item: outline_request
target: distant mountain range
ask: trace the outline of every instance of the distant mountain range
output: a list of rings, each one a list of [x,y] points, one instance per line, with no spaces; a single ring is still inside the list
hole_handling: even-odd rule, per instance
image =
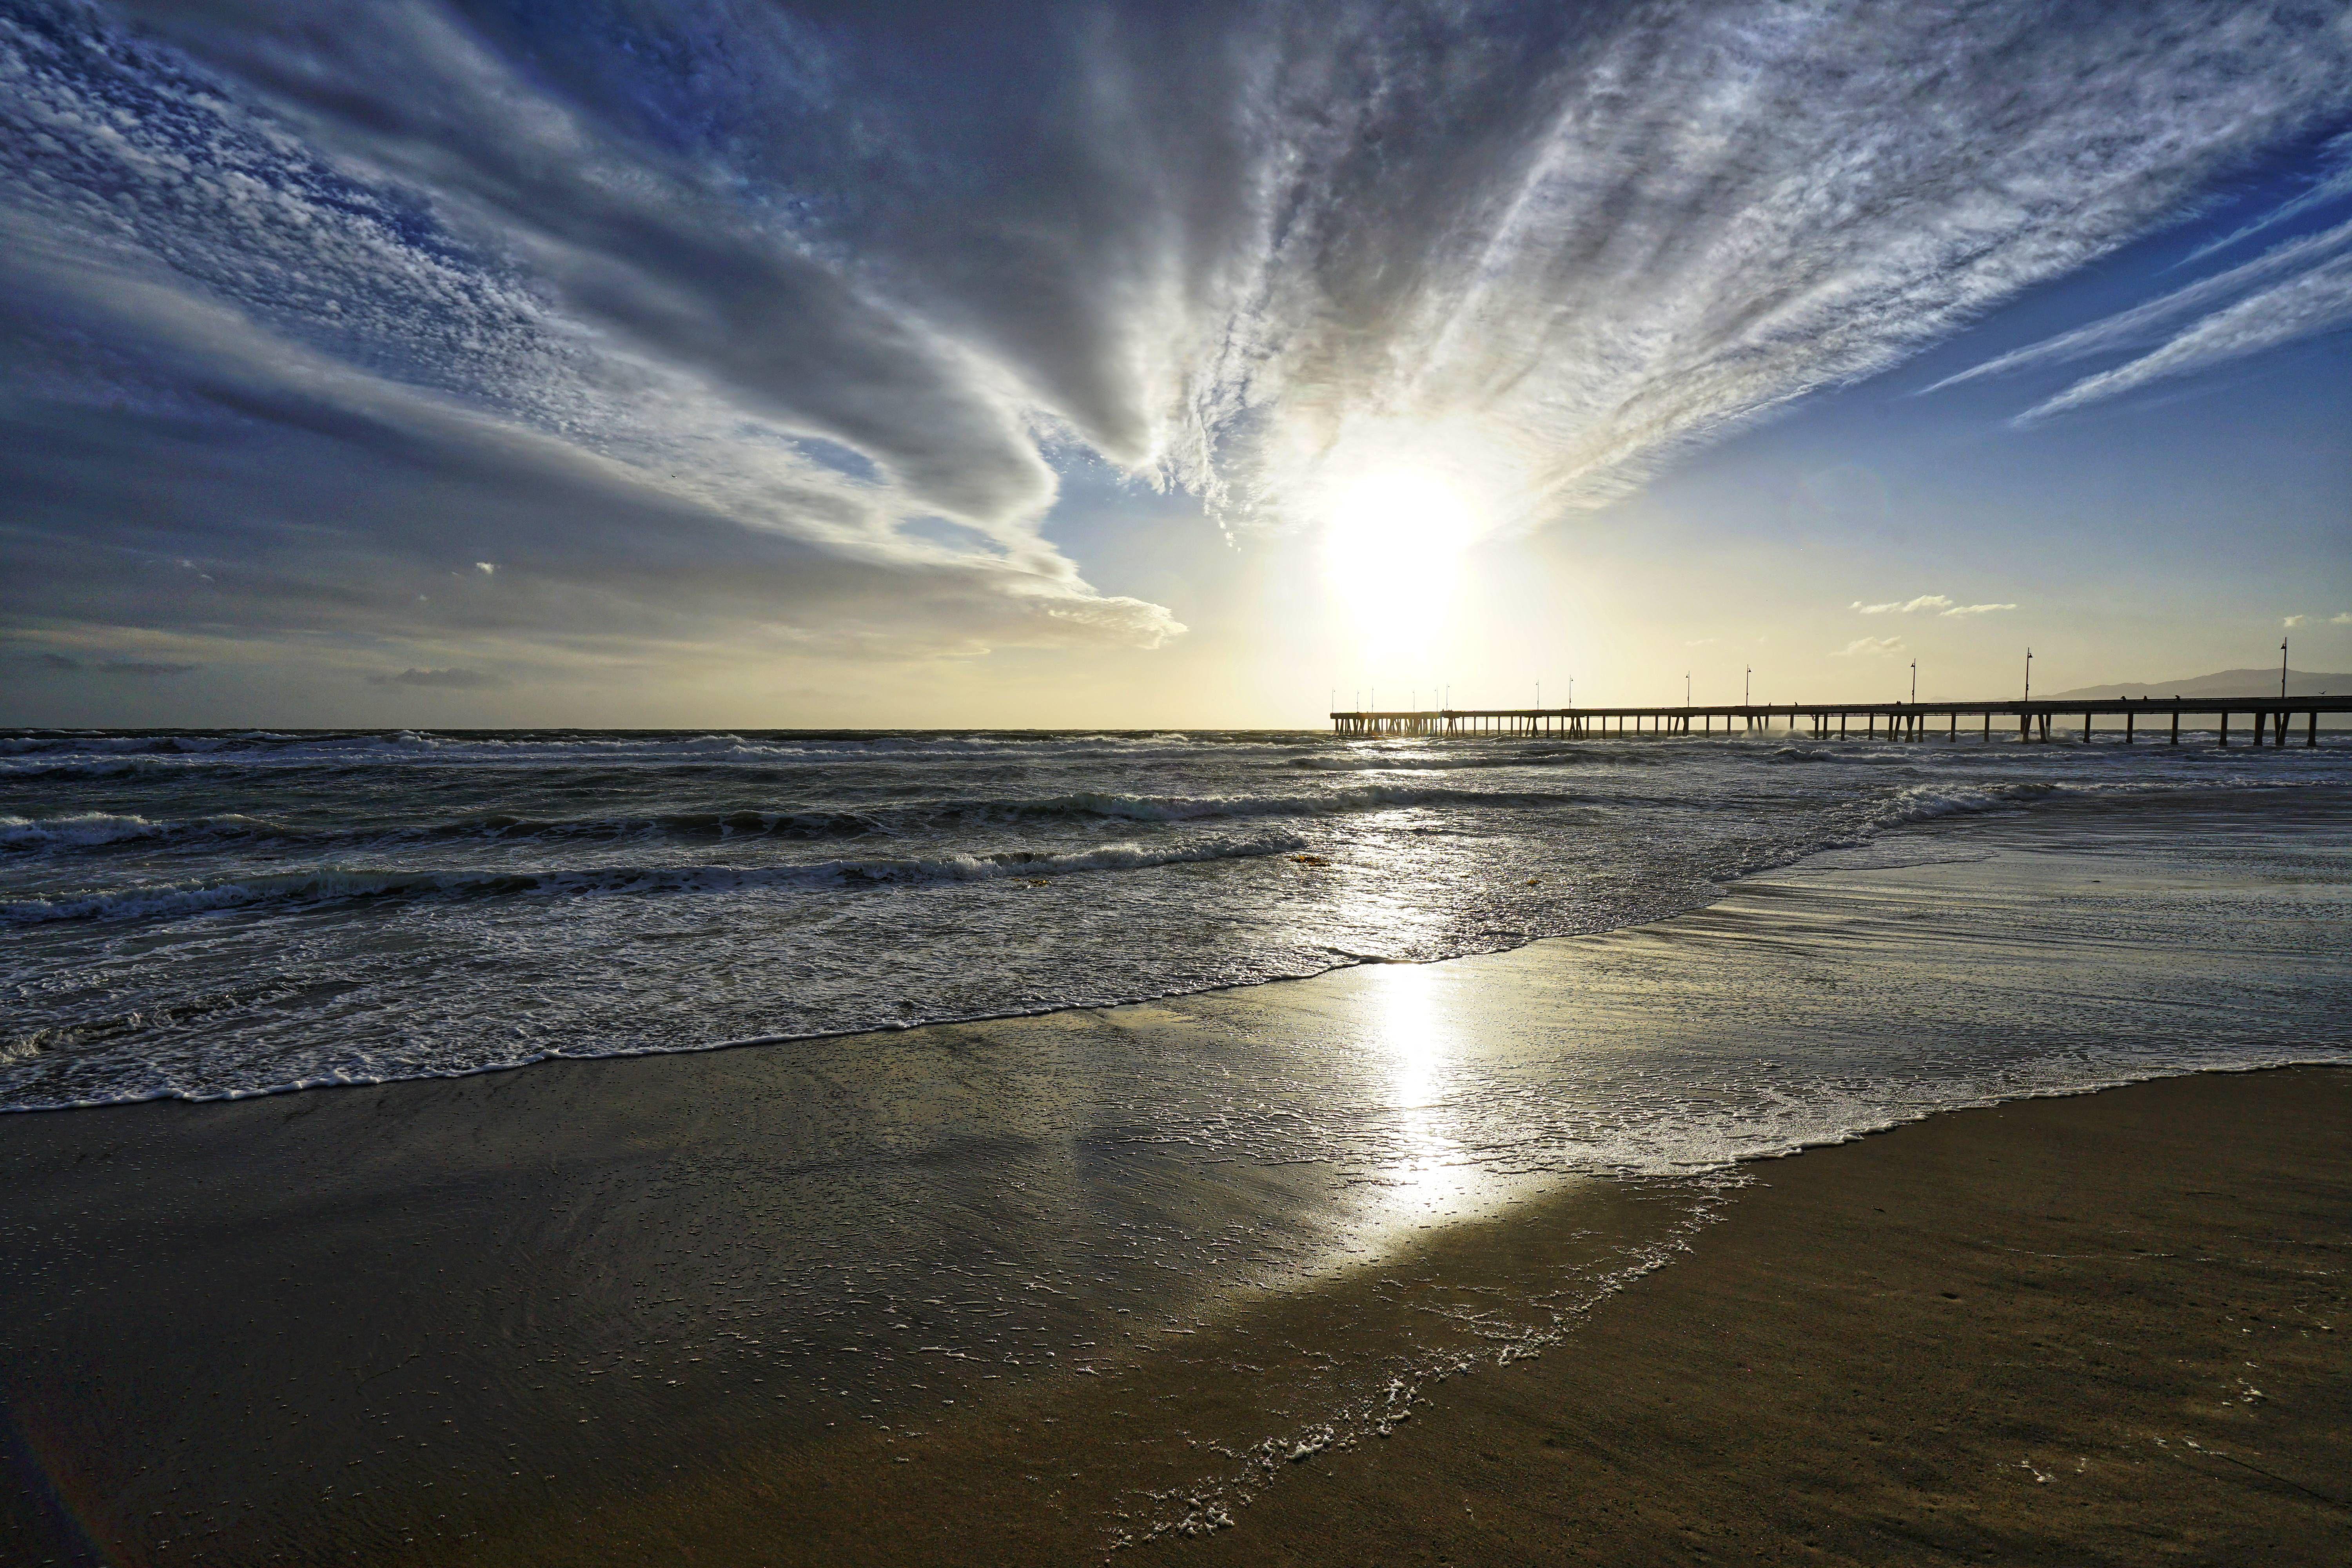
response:
[[[2194,698],[2275,696],[2279,690],[2279,671],[2275,668],[2231,669],[2175,681],[2095,685],[2046,694],[2051,700],[2185,697]],[[2352,696],[2352,673],[2314,673],[2289,669],[2286,694],[2292,697],[2332,695]]]

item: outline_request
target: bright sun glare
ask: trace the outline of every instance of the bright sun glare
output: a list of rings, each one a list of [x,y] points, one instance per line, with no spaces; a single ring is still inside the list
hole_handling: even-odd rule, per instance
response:
[[[1415,467],[1366,470],[1337,489],[1325,509],[1324,542],[1326,580],[1356,631],[1361,657],[1374,668],[1424,656],[1445,615],[1464,553],[1478,534],[1473,506],[1461,489],[1439,474]]]

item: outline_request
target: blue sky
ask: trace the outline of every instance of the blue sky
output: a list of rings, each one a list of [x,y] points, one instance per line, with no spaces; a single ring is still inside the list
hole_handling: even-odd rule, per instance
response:
[[[751,6],[733,4],[9,4],[0,14],[0,608],[1,721],[102,723],[1311,723],[1332,696],[1556,701],[1724,697],[1884,696],[2008,691],[2028,642],[2050,688],[2263,664],[2291,630],[2299,668],[2352,669],[2352,14],[2345,6],[1950,5]]]

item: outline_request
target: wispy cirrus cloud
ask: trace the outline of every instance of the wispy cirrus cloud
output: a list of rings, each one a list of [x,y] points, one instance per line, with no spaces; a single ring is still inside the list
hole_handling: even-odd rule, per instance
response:
[[[1856,599],[1849,607],[1864,615],[1906,615],[1931,613],[1948,617],[1966,617],[2015,609],[2019,606],[2013,603],[1993,603],[1960,604],[1948,595],[1938,594],[1917,596],[1908,600],[1866,604]]]
[[[2352,221],[2279,246],[2266,254],[2091,323],[1992,358],[1945,378],[1924,390],[1929,393],[1969,381],[2073,362],[2164,342],[2187,320],[2207,316],[2215,310],[2262,294],[2352,251]]]
[[[1929,392],[1970,381],[2120,354],[2133,357],[2071,384],[2017,416],[2026,425],[2165,379],[2178,377],[2352,323],[2352,219],[2279,245],[2261,256],[2095,322],[1988,360],[1936,384]],[[2324,182],[2310,194],[2310,206],[2338,194],[2352,195],[2352,182],[2337,192],[2334,182]],[[2266,223],[2242,231],[2248,236],[2270,226]]]
[[[2275,347],[2352,326],[2352,249],[2316,262],[2296,275],[2254,291],[2187,326],[2152,352],[2078,382],[2019,416],[2019,423],[2032,423],[2158,382],[2191,374]]]
[[[42,669],[61,672],[89,672],[103,675],[140,678],[166,678],[192,673],[202,667],[192,663],[117,658],[88,658],[50,651],[43,651],[28,656],[28,661]]]
[[[2294,64],[2295,89],[2238,52],[2249,13],[2166,6],[2092,21],[1997,5],[1969,12],[1830,6],[1796,15],[1729,5],[1666,6],[1585,44],[1579,66],[1540,82],[1500,168],[1469,169],[1408,128],[1385,125],[1380,188],[1329,187],[1354,199],[1327,214],[1323,192],[1301,194],[1347,267],[1321,268],[1312,291],[1275,269],[1276,300],[1314,306],[1249,313],[1247,380],[1215,387],[1198,466],[1265,508],[1307,495],[1328,471],[1377,467],[1400,448],[1485,483],[1506,527],[1619,496],[1667,457],[1820,387],[1881,370],[1999,300],[2144,233],[2239,154],[2225,150],[2252,127],[2211,117],[2210,89],[2266,115],[2307,90],[2335,112],[2345,98]],[[1374,234],[1408,198],[1440,218]],[[1811,72],[1823,57],[1840,60],[1837,91],[1824,95]],[[1266,409],[1263,426],[1228,431],[1216,414]],[[2170,90],[2197,80],[2189,132]],[[1420,104],[1409,67],[1397,78],[1398,101]],[[2280,14],[2252,14],[2253,29],[2293,23]],[[2319,51],[2340,57],[2347,40],[2330,33]],[[2265,79],[2223,82],[2242,66]]]
[[[1070,458],[1097,457],[1143,484],[1190,489],[1234,531],[1308,523],[1336,479],[1403,462],[1448,471],[1507,530],[1617,498],[1673,456],[1808,395],[1885,369],[1997,303],[2167,223],[2217,175],[2352,107],[2352,37],[2303,6],[2165,1],[2087,15],[2004,0],[1961,7],[1689,0],[1620,9],[1482,4],[1413,12],[1369,4],[1024,4],[954,12],[739,5],[714,0],[555,7],[349,0],[56,1],[0,17],[0,480],[22,498],[0,612],[30,623],[244,627],[261,638],[349,632],[437,658],[468,638],[621,649],[871,637],[899,649],[1160,642],[1182,630],[1171,608],[1097,589],[1045,526]]]
[[[2332,137],[2327,145],[2323,167],[2300,193],[2231,232],[2200,245],[2185,257],[2179,265],[2189,265],[2300,218],[2306,214],[2352,195],[2352,131]]]
[[[1900,637],[1856,638],[1843,647],[1832,650],[1832,657],[1869,657],[1888,655],[1903,650],[1905,646]]]
[[[501,679],[489,673],[463,668],[409,668],[397,672],[372,675],[366,678],[369,685],[415,689],[459,690],[481,690],[504,684]]]

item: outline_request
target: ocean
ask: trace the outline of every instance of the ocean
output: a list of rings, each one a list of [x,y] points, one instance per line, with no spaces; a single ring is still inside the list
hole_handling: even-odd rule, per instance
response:
[[[0,1364],[20,1370],[67,1470],[112,1475],[132,1537],[233,1562],[403,1552],[595,1518],[627,1534],[647,1489],[793,1476],[791,1507],[874,1493],[878,1471],[950,1454],[1104,1547],[1221,1528],[1296,1460],[1397,1433],[1452,1375],[1555,1350],[1599,1300],[1682,1255],[1772,1158],[1948,1110],[2189,1072],[2352,1061],[2352,749],[1856,742],[1771,738],[1341,740],[1313,733],[84,733],[0,735]]]
[[[1910,823],[2085,807],[2147,812],[2227,800],[2331,798],[2352,786],[2352,746],[2215,749],[2205,735],[2184,746],[1795,741],[1790,738],[1338,740],[1314,732],[14,732],[0,735],[0,1109],[36,1110],[168,1098],[205,1100],[509,1069],[549,1059],[682,1051],[1149,1000],[1377,963],[1427,962],[1632,926],[1706,905],[1739,878],[1833,850],[1853,856]]]

